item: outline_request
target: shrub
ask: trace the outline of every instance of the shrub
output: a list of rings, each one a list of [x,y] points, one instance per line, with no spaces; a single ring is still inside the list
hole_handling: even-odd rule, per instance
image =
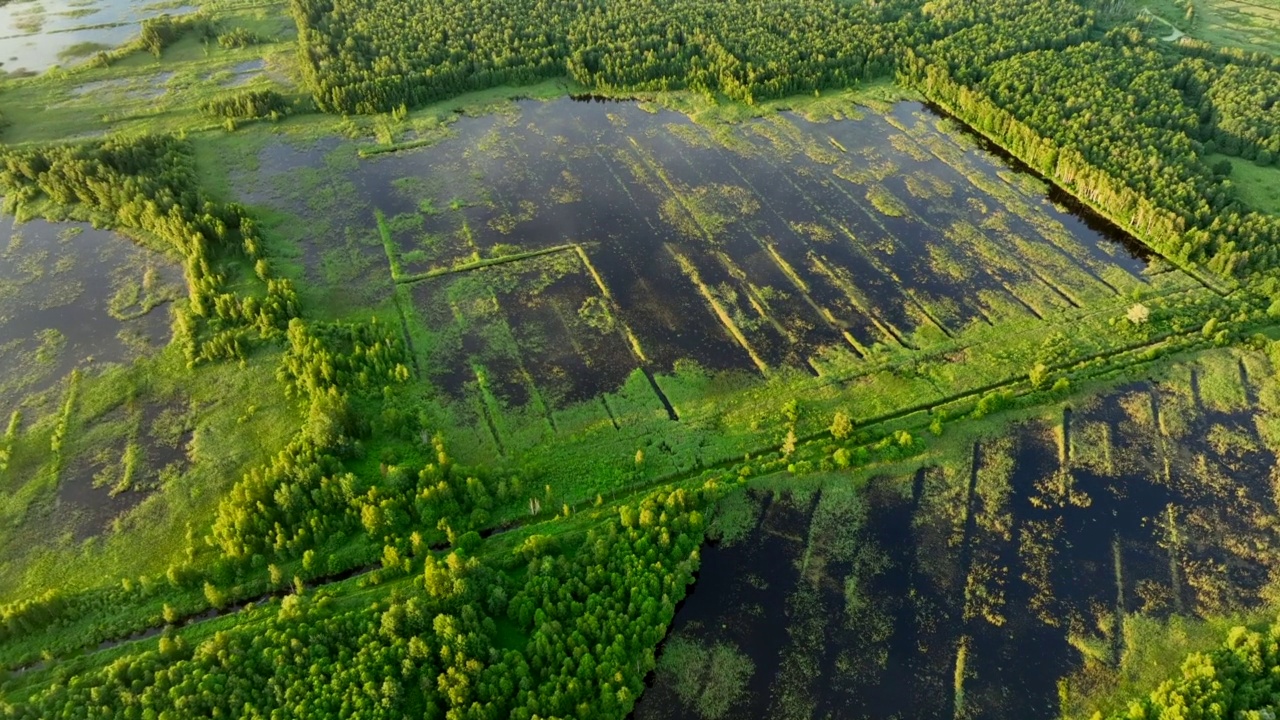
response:
[[[228,120],[244,119],[275,118],[288,113],[289,102],[278,91],[268,90],[246,90],[205,101],[200,106],[200,111],[207,115]]]

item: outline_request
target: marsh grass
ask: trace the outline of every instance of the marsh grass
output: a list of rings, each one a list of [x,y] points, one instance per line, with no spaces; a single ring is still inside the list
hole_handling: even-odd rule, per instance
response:
[[[742,491],[729,494],[718,503],[711,517],[708,529],[708,537],[719,542],[726,547],[732,547],[746,539],[755,528],[761,512],[761,497],[756,494]]]
[[[701,642],[677,635],[667,639],[657,665],[659,675],[668,677],[678,698],[705,720],[723,720],[744,697],[755,666],[749,658],[734,646],[724,643],[717,643],[708,647]]]
[[[81,42],[70,46],[60,51],[58,55],[59,60],[64,62],[84,58],[110,49],[110,46],[96,42]],[[72,12],[82,15],[93,14],[94,10],[88,9],[81,9]],[[65,15],[73,17],[78,16],[68,13]]]
[[[12,468],[34,478],[46,477],[48,470],[34,470],[55,463],[67,467],[119,438],[122,442],[147,428],[101,422],[104,417],[127,401],[167,404],[171,397],[200,408],[199,412],[182,411],[181,420],[172,420],[168,437],[179,427],[191,428],[190,465],[159,492],[132,510],[119,527],[86,546],[65,538],[49,538],[46,523],[52,508],[38,504],[21,521],[0,531],[0,546],[8,548],[10,560],[0,570],[0,602],[7,602],[54,581],[69,592],[99,586],[104,576],[119,577],[160,574],[184,546],[187,524],[207,524],[222,493],[244,470],[269,456],[298,421],[293,407],[271,404],[246,415],[246,405],[278,391],[274,377],[275,359],[269,355],[253,355],[242,368],[235,365],[211,366],[193,375],[188,372],[181,352],[172,346],[153,358],[138,361],[135,365],[84,375],[58,415],[36,420],[13,440]],[[127,458],[115,453],[117,484],[127,477],[138,480],[145,454],[139,434],[129,474]],[[61,460],[46,455],[56,437],[63,451]],[[35,479],[20,487],[37,487]],[[46,454],[34,452],[42,445]]]

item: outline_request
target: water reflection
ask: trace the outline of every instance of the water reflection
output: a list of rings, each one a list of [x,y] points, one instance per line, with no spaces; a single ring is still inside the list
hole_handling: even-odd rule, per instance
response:
[[[139,24],[143,19],[163,14],[178,15],[194,12],[196,6],[158,7],[153,0],[19,0],[0,7],[0,68],[10,73],[42,72],[55,65],[72,65],[87,56],[69,57],[65,55],[71,48],[88,43],[98,44],[108,48],[118,46],[139,33]]]

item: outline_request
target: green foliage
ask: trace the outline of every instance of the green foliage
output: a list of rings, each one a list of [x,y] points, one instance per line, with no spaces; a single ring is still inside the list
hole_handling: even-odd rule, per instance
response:
[[[726,546],[731,546],[745,539],[756,526],[761,510],[760,499],[751,493],[742,490],[729,493],[717,503],[712,513],[707,532],[708,537],[721,543]]]
[[[244,27],[237,26],[228,31],[217,34],[217,41],[219,46],[225,49],[240,49],[255,45],[263,40],[254,32]]]
[[[198,193],[192,152],[188,142],[172,137],[146,135],[106,140],[86,144],[0,149],[0,189],[4,190],[5,210],[11,213],[23,205],[45,199],[63,207],[81,207],[91,215],[119,227],[141,230],[163,241],[184,260],[190,304],[176,313],[174,338],[183,347],[190,363],[213,359],[244,358],[249,332],[265,337],[277,336],[299,311],[296,291],[288,279],[267,279],[265,297],[229,292],[228,278],[218,258],[243,253],[252,262],[263,256],[259,229],[241,205],[210,203]]]
[[[278,453],[266,467],[254,470],[240,480],[219,507],[212,535],[226,557],[245,559],[260,553],[295,554],[311,548],[321,539],[355,532],[361,528],[378,541],[403,531],[413,520],[434,528],[441,501],[431,494],[453,497],[455,483],[467,484],[467,477],[454,477],[439,440],[435,447],[440,462],[429,464],[414,477],[402,470],[384,487],[376,487],[345,470],[341,457],[352,454],[358,438],[369,433],[368,421],[355,411],[410,377],[401,341],[375,321],[368,324],[308,324],[296,318],[288,325],[288,347],[277,374],[289,396],[298,399],[307,409],[306,420],[289,446]],[[420,428],[414,418],[404,418],[395,430],[404,435],[417,438]],[[461,495],[483,501],[483,489]]]
[[[658,663],[658,671],[672,677],[677,696],[689,707],[695,708],[699,716],[708,720],[720,720],[726,717],[735,704],[745,696],[746,687],[754,671],[754,663],[736,647],[720,642],[709,648],[680,635],[667,640]]]
[[[163,50],[173,44],[187,32],[194,30],[206,38],[213,34],[213,27],[207,18],[198,13],[176,17],[166,14],[143,20],[139,42],[142,47],[157,57],[161,56]]]
[[[397,0],[293,0],[291,8],[298,27],[305,74],[318,106],[329,112],[384,113],[402,104],[416,106],[474,90],[564,76],[591,87],[652,90],[687,89],[725,95],[743,103],[836,85],[843,86],[892,71],[894,38],[913,27],[902,17],[910,3],[832,4],[807,0],[797,3],[686,4],[670,0],[578,3],[567,0],[478,1],[461,7],[444,2],[408,3]],[[375,47],[397,47],[405,50],[394,54],[375,52]]]
[[[1041,389],[1047,381],[1048,377],[1048,368],[1042,363],[1037,363],[1029,373],[1029,382],[1034,389]]]
[[[72,371],[67,383],[67,390],[61,412],[50,439],[50,451],[56,457],[61,457],[65,440],[68,434],[82,375],[80,371],[77,369]]]
[[[578,311],[579,317],[590,327],[604,334],[613,332],[615,328],[615,321],[605,301],[599,296],[593,295],[588,297]]]
[[[1140,720],[1176,717],[1260,718],[1271,714],[1280,697],[1280,622],[1260,631],[1239,627],[1233,628],[1220,648],[1207,653],[1191,653],[1183,663],[1180,676],[1167,681],[1145,698],[1133,702],[1126,711],[1110,715],[1116,720]]]
[[[1085,42],[1064,47],[1059,40],[1002,54],[990,44],[976,44],[962,32],[919,52],[910,51],[902,74],[929,96],[995,139],[1038,171],[1059,179],[1069,190],[1127,226],[1159,252],[1182,262],[1209,263],[1212,270],[1227,274],[1274,266],[1280,259],[1275,250],[1280,233],[1280,219],[1242,208],[1234,192],[1202,158],[1212,153],[1219,142],[1228,143],[1230,152],[1247,153],[1253,158],[1276,141],[1269,120],[1257,117],[1274,103],[1274,90],[1255,87],[1253,77],[1265,84],[1273,70],[1236,70],[1219,58],[1183,59],[1159,52],[1118,29],[1099,42]],[[1124,92],[1094,93],[1096,87],[1124,88]],[[1087,96],[1089,113],[1076,113]],[[986,32],[1001,34],[998,24]]]
[[[18,437],[22,421],[22,413],[21,409],[15,409],[12,413],[4,435],[0,445],[0,472],[7,470],[12,454],[14,444]]]
[[[833,438],[837,440],[846,440],[852,433],[854,428],[852,421],[848,414],[842,411],[837,411],[833,417],[832,423],[829,429]]]
[[[269,89],[259,89],[257,90],[243,90],[232,94],[214,98],[202,102],[199,108],[201,112],[212,117],[233,120],[267,118],[277,119],[289,112],[289,101],[276,91]]]
[[[94,717],[342,716],[363,718],[460,717],[625,717],[644,687],[644,675],[654,667],[653,654],[698,563],[704,491],[655,492],[632,507],[639,522],[627,527],[615,517],[589,531],[570,557],[535,558],[518,580],[509,578],[486,555],[470,556],[461,552],[422,556],[423,575],[390,597],[345,608],[323,592],[296,593],[256,613],[257,622],[228,629],[192,645],[166,634],[156,650],[139,643],[110,665],[6,699],[5,718],[49,718],[69,708],[93,707]],[[744,678],[739,658],[720,657],[720,687],[740,686]],[[526,637],[519,650],[499,647],[499,624]]]

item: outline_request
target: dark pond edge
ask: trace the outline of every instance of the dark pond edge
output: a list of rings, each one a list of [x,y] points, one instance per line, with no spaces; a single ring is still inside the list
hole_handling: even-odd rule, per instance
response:
[[[625,720],[636,720],[636,713],[641,699],[656,687],[658,669],[658,662],[667,643],[674,636],[669,625],[662,638],[653,648],[654,667],[648,671],[643,679],[644,688],[640,694],[634,698],[632,709],[625,715]],[[704,540],[699,549],[700,556],[699,569],[692,573],[692,578],[686,586],[686,593],[674,607],[671,624],[674,624],[675,620],[688,599],[696,591],[701,571],[701,552],[710,545],[718,545],[720,541]]]
[[[1137,256],[1146,259],[1158,257],[1186,274],[1209,290],[1223,297],[1230,295],[1236,288],[1236,283],[1228,278],[1221,278],[1213,274],[1174,260],[1162,254],[1141,240],[1137,235],[1109,217],[1102,210],[1073,194],[1056,179],[1033,168],[1002,145],[943,106],[926,96],[921,104],[935,116],[952,121],[965,135],[974,139],[980,148],[1002,159],[1014,170],[1024,172],[1046,183],[1049,188],[1049,198],[1083,219],[1089,228],[1120,244]]]
[[[1052,202],[1065,208],[1071,213],[1080,217],[1089,229],[1124,247],[1131,255],[1148,262],[1162,256],[1126,229],[1067,191],[1054,179],[1045,175],[1029,165],[1005,148],[932,100],[925,100],[921,104],[935,116],[954,122],[965,136],[973,139],[983,151],[998,157],[1014,171],[1030,175],[1045,183],[1048,188],[1047,198]]]
[[[571,93],[567,95],[573,102],[606,103],[642,102],[640,98],[632,96],[610,96],[610,95],[587,92],[588,93]]]

